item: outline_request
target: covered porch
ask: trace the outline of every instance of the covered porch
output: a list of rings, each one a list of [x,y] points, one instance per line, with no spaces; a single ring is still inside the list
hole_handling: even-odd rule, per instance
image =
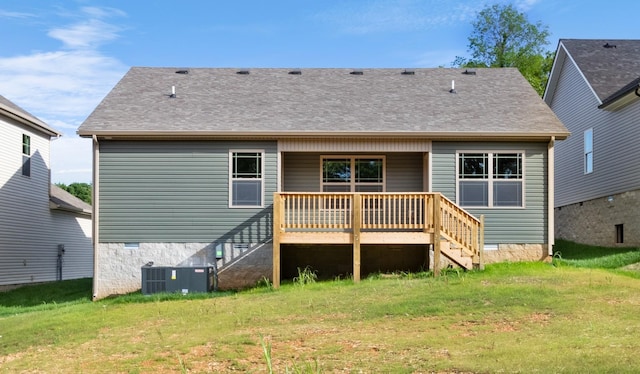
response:
[[[273,202],[273,286],[279,288],[281,277],[281,246],[287,244],[332,244],[351,245],[353,252],[352,276],[357,283],[361,276],[361,245],[395,244],[425,245],[425,252],[433,248],[434,275],[439,275],[441,255],[465,269],[483,268],[482,248],[484,240],[483,217],[476,218],[439,193],[417,192],[398,193],[372,192],[341,193],[319,192],[275,192]]]

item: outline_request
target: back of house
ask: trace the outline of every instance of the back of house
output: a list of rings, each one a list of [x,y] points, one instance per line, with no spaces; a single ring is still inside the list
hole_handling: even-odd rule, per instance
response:
[[[566,138],[569,133],[516,69],[303,69],[131,68],[80,127],[79,136],[94,138],[94,218],[96,273],[94,280],[94,299],[139,289],[146,268],[216,267],[221,288],[250,287],[266,277],[276,283],[297,276],[297,269],[309,266],[322,278],[365,276],[375,272],[424,270],[446,260],[468,269],[492,261],[547,258],[553,242],[553,154],[556,141]]]

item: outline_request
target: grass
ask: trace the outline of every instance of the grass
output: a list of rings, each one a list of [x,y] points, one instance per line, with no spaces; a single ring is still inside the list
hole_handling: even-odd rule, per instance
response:
[[[348,280],[284,284],[278,291],[267,282],[251,290],[235,293],[142,296],[137,294],[96,302],[89,301],[90,283],[85,280],[64,282],[15,290],[0,297],[0,372],[116,372],[120,373],[227,372],[237,371],[262,373],[451,372],[477,373],[502,372],[635,372],[640,365],[638,336],[640,328],[637,312],[640,305],[640,282],[626,273],[585,266],[586,260],[609,264],[608,256],[635,251],[603,251],[575,245],[576,253],[562,246],[563,254],[551,263],[506,263],[490,265],[482,272],[447,272],[437,279],[422,274],[398,274],[393,277],[372,277],[355,284]],[[54,285],[70,290],[54,298],[38,299],[37,288]],[[23,292],[32,296],[20,298]]]
[[[565,265],[584,268],[618,269],[628,265],[640,263],[640,248],[628,247],[623,247],[613,248],[580,244],[564,240],[558,240],[554,247],[554,263],[557,265]]]
[[[44,311],[72,305],[90,302],[92,294],[92,278],[83,279],[23,286],[19,288],[0,293],[0,317],[3,317],[19,313],[38,311]]]

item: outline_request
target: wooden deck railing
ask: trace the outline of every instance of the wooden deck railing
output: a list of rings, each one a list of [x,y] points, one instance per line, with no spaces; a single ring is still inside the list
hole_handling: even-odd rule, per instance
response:
[[[483,244],[483,225],[482,218],[478,219],[471,215],[451,201],[438,193],[440,202],[441,219],[440,234],[450,241],[456,244],[471,256],[480,256],[482,251],[479,250]]]
[[[414,231],[435,232],[435,207],[439,209],[439,231],[443,237],[459,246],[471,256],[479,255],[482,239],[482,222],[439,193],[342,193],[283,192],[275,194],[274,204],[280,204],[277,210],[280,215],[276,221],[279,226],[275,228],[287,232],[298,231],[312,232],[335,231],[353,231],[355,199],[359,199],[359,229],[365,231]]]
[[[343,240],[359,245],[361,234],[376,233],[392,233],[415,232],[429,233],[435,250],[439,253],[439,242],[444,239],[473,259],[474,264],[482,266],[483,228],[482,219],[476,218],[439,193],[299,193],[283,192],[274,194],[274,244],[280,245],[280,236],[292,233],[304,234],[305,240],[313,240],[313,234],[328,236],[347,235],[351,238]],[[417,241],[424,237],[415,235]],[[379,235],[374,238],[383,238]]]

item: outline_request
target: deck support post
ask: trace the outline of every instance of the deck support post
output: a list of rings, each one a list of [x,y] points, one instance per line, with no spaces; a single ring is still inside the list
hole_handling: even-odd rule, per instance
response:
[[[284,210],[282,205],[283,203],[283,197],[278,193],[274,193],[273,206],[273,229],[274,227],[272,244],[273,258],[273,266],[272,283],[274,288],[279,288],[281,279],[280,258],[281,251],[280,244],[280,236],[282,225],[283,214]]]
[[[438,277],[440,274],[441,246],[441,225],[442,215],[440,210],[441,202],[441,195],[438,193],[434,194],[433,209],[433,223],[434,227],[433,236],[433,241],[434,255],[433,262],[434,266],[433,271],[434,277]]]
[[[353,282],[360,282],[361,272],[361,249],[360,245],[361,235],[361,214],[362,202],[360,194],[356,193],[353,197],[352,223],[353,231]]]
[[[478,252],[479,250],[479,270],[484,270],[484,215],[481,215],[480,218],[479,239]]]
[[[433,221],[432,206],[433,196],[426,196],[424,200],[422,209],[424,213],[424,222],[423,233],[429,233],[430,229],[430,225]],[[425,261],[424,268],[431,271],[430,266],[432,244],[428,243],[426,246]]]

